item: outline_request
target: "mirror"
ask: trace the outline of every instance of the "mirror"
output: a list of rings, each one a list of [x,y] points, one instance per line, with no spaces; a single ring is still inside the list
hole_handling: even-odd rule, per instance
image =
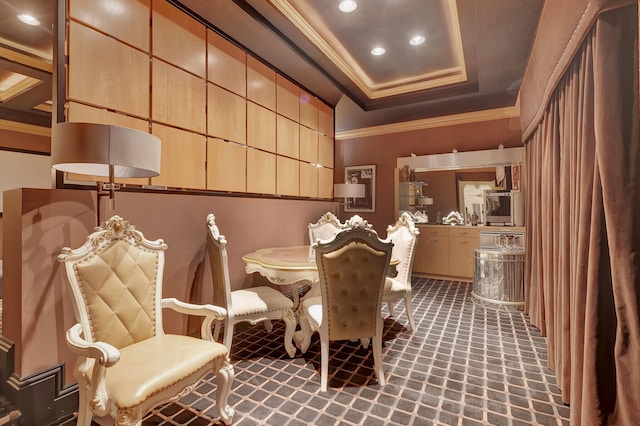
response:
[[[438,213],[441,217],[452,211],[458,211],[465,217],[465,205],[470,216],[482,205],[481,191],[485,189],[493,189],[496,181],[496,171],[494,167],[472,169],[431,171],[415,172],[415,180],[423,182],[422,195],[433,198],[433,204],[427,207],[426,211],[431,223],[438,223]],[[482,216],[478,214],[478,223],[482,223]],[[483,187],[474,187],[480,182]],[[468,196],[464,197],[465,191],[469,192]],[[480,194],[480,198],[472,197]],[[479,202],[480,206],[473,206]]]
[[[482,191],[499,187],[507,189],[521,190],[520,169],[524,156],[524,147],[467,152],[458,152],[420,156],[402,157],[397,159],[398,170],[404,168],[412,171],[410,183],[414,183],[415,192],[403,193],[402,176],[400,176],[399,201],[399,210],[421,211],[428,215],[430,223],[440,223],[442,218],[452,211],[459,211],[468,224],[470,215],[476,214],[478,224],[484,224]],[[405,201],[420,196],[433,198],[433,204],[425,206]]]

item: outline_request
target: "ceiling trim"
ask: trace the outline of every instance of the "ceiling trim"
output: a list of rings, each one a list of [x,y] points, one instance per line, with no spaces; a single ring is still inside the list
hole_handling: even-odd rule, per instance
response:
[[[6,130],[16,132],[31,134],[40,136],[51,137],[51,128],[45,127],[29,124],[6,120],[0,119],[0,130]]]
[[[9,60],[29,67],[38,69],[49,73],[53,73],[53,64],[47,60],[16,51],[10,48],[3,46],[3,44],[7,44],[8,41],[0,38],[0,57],[5,58]]]
[[[454,54],[457,59],[458,66],[448,69],[395,81],[382,83],[375,83],[366,73],[337,40],[333,40],[334,47],[286,0],[269,0],[273,5],[299,30],[336,66],[371,100],[410,93],[463,82],[467,81],[467,77],[457,5],[455,0],[445,0],[449,8],[450,19],[447,23],[450,38],[453,42]]]
[[[335,140],[343,140],[366,137],[434,128],[448,126],[465,124],[509,118],[518,118],[520,114],[519,102],[514,106],[449,115],[402,122],[336,132],[335,135]]]

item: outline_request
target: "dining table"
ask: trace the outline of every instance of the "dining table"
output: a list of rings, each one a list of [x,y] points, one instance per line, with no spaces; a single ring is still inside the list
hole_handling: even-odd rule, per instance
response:
[[[292,285],[292,295],[295,311],[299,304],[299,289],[305,285],[313,286],[313,284],[319,281],[317,264],[309,245],[303,245],[301,246],[294,246],[262,248],[250,253],[244,255],[242,258],[246,265],[245,270],[247,274],[258,273],[272,283],[279,286]]]

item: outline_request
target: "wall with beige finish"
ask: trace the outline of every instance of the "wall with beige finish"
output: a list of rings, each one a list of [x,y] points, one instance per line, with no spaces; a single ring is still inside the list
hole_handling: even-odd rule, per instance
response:
[[[4,269],[3,286],[3,337],[15,344],[15,375],[25,377],[60,363],[66,363],[66,383],[72,383],[75,359],[66,348],[63,332],[74,323],[73,309],[66,291],[66,284],[56,257],[63,246],[80,247],[95,224],[95,192],[76,190],[17,189],[5,192],[5,209],[3,220]],[[214,213],[222,233],[227,237],[231,280],[234,288],[250,285],[252,278],[246,276],[241,255],[262,247],[308,244],[307,224],[335,207],[332,202],[300,200],[277,200],[257,198],[194,195],[118,192],[116,196],[116,210],[108,212],[106,199],[101,204],[103,217],[120,214],[150,239],[163,238],[167,245],[163,295],[193,302],[206,302],[211,298],[210,278],[205,267],[205,221],[208,213]],[[167,332],[190,332],[195,326],[178,314],[165,315]]]

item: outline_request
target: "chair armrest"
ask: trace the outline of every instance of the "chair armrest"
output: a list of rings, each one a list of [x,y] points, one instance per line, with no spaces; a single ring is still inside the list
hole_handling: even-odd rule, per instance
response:
[[[90,342],[82,337],[82,326],[78,323],[68,329],[66,336],[67,343],[72,352],[83,357],[92,358],[99,360],[99,363],[107,367],[111,366],[119,360],[120,356],[119,350],[113,346],[105,342]]]
[[[207,317],[212,316],[214,320],[223,320],[227,317],[227,312],[224,308],[210,304],[202,305],[183,302],[175,298],[164,298],[162,301],[162,308],[169,308],[175,311],[183,314],[203,316]]]
[[[210,304],[202,305],[183,302],[173,298],[164,298],[162,301],[162,307],[171,309],[182,314],[204,316],[205,318],[202,323],[201,328],[201,338],[210,341],[215,341],[212,334],[212,326],[214,321],[224,321],[227,317],[227,310],[218,306]]]

